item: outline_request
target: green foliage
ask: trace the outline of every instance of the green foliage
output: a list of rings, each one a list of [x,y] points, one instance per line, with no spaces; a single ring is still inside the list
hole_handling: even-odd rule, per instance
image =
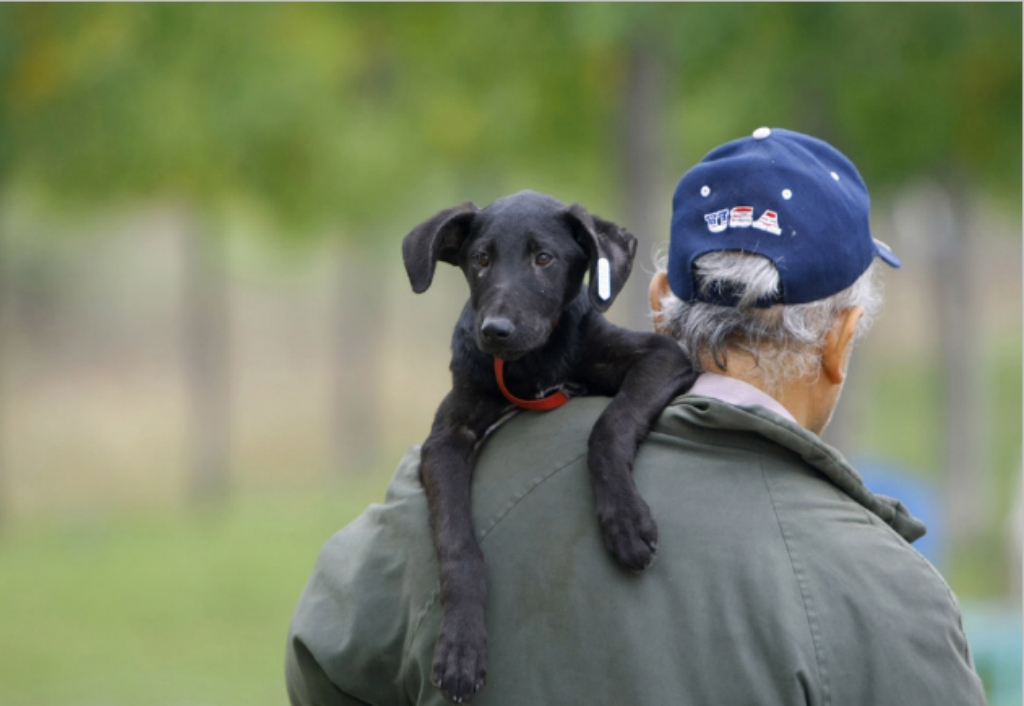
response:
[[[725,19],[730,31],[714,53],[719,66],[704,66],[701,78],[688,71],[676,85],[681,132],[676,139],[695,144],[691,159],[727,138],[722,129],[733,135],[747,134],[753,124],[783,125],[831,140],[853,158],[872,189],[879,192],[920,175],[943,178],[951,169],[1006,195],[1019,196],[1021,139],[1021,7],[1017,5],[925,4],[868,5],[843,3],[734,6],[736,15]]]
[[[124,5],[6,5],[0,10],[0,179],[26,181],[67,202],[90,208],[119,198],[171,197],[211,211],[232,204],[267,211],[294,233],[337,222],[365,240],[387,222],[397,203],[403,213],[456,195],[485,202],[506,191],[531,186],[576,199],[603,202],[615,195],[619,127],[630,51],[648,49],[662,58],[665,80],[666,160],[678,174],[708,149],[763,124],[783,125],[832,139],[854,158],[876,191],[918,175],[954,171],[1017,198],[1021,184],[1021,9],[1019,4],[565,5]]]

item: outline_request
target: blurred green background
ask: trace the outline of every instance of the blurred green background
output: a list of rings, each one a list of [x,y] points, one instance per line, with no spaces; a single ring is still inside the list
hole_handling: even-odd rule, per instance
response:
[[[671,194],[677,178],[711,148],[768,124],[827,138],[855,161],[873,193],[872,230],[902,256],[905,267],[886,274],[887,308],[860,350],[829,437],[847,455],[925,491],[935,508],[932,555],[961,599],[976,659],[994,704],[1020,704],[1022,291],[1021,286],[1021,4],[721,5],[40,5],[0,4],[0,704],[285,704],[281,658],[289,617],[322,542],[382,493],[403,450],[426,436],[433,411],[448,387],[447,344],[466,289],[456,270],[442,270],[427,295],[413,296],[401,265],[399,241],[417,222],[467,198],[482,204],[525,187],[545,191],[624,224],[642,239],[634,275],[611,315],[616,322],[645,329],[644,293],[657,249],[666,244]]]

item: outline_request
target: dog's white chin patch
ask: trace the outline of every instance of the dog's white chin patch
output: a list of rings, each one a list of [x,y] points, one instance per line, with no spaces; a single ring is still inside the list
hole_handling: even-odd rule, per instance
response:
[[[598,275],[598,295],[602,300],[606,301],[610,299],[611,295],[610,264],[608,259],[603,257],[598,260],[597,277]]]

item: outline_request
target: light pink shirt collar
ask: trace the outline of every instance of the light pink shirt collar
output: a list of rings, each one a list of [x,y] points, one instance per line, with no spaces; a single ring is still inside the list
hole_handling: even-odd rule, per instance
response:
[[[797,423],[791,413],[779,402],[771,396],[752,385],[741,380],[715,373],[705,372],[699,376],[693,386],[687,394],[697,395],[714,399],[736,406],[752,406],[759,405],[792,422]]]

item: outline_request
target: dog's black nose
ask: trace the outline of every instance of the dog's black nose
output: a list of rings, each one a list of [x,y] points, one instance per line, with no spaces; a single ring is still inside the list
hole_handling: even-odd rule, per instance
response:
[[[481,327],[481,332],[485,338],[493,340],[500,340],[508,338],[514,331],[514,326],[511,321],[505,318],[491,317],[486,317]]]

